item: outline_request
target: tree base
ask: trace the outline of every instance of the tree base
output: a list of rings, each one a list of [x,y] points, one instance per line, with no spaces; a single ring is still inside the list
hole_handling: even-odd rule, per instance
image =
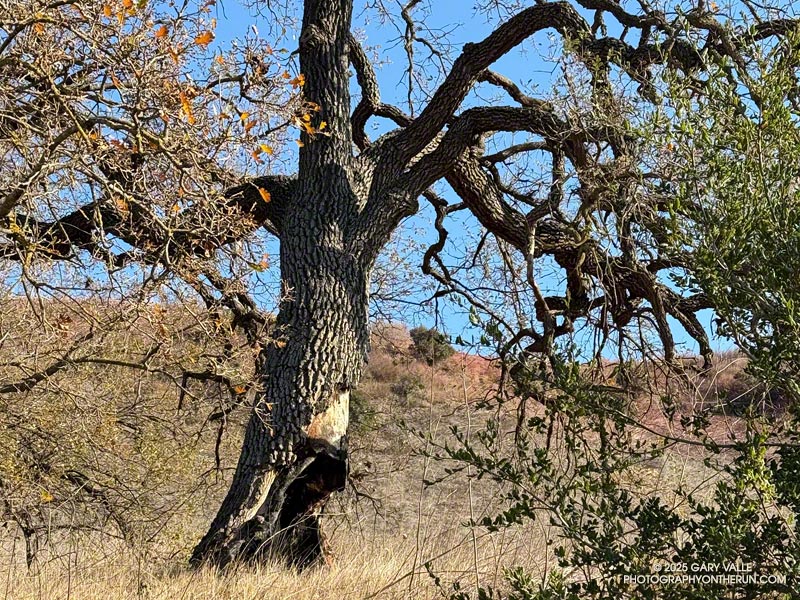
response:
[[[219,532],[207,535],[196,548],[190,561],[193,566],[212,565],[222,569],[233,563],[262,563],[278,559],[293,568],[304,569],[315,565],[329,563],[332,557],[322,526],[322,517],[325,504],[333,493],[344,489],[347,476],[347,457],[335,457],[323,451],[297,460],[295,464],[280,471],[273,482],[266,500],[253,517],[229,533]]]

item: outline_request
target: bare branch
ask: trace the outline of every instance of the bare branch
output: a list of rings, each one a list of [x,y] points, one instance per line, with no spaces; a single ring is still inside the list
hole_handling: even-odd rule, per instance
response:
[[[401,160],[406,163],[433,140],[435,136],[454,114],[480,75],[494,62],[534,33],[549,28],[554,28],[563,34],[577,39],[589,33],[589,27],[578,13],[567,3],[548,3],[525,9],[501,25],[482,42],[466,44],[461,55],[455,61],[450,73],[420,115],[404,131],[396,142],[401,150]]]
[[[357,80],[361,89],[361,98],[351,117],[354,143],[361,151],[370,143],[364,131],[368,119],[374,115],[380,116],[390,119],[403,128],[409,124],[412,119],[398,108],[388,104],[381,103],[380,94],[377,79],[369,59],[357,39],[351,34],[349,40],[350,61],[356,72]]]

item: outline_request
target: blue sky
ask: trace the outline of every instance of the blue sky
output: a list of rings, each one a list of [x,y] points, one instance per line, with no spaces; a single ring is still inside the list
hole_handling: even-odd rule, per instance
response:
[[[398,42],[400,19],[394,24],[381,21],[374,11],[363,10],[358,3],[354,13],[354,29],[364,41],[365,47],[377,57],[376,71],[384,101],[399,105],[405,110],[410,110],[406,101],[406,59],[402,44]],[[542,32],[526,42],[518,51],[508,54],[492,67],[512,79],[532,94],[546,96],[550,88],[558,83],[562,74],[558,65],[546,57],[558,38],[551,33]],[[417,10],[417,17],[423,16],[422,25],[432,30],[446,29],[452,46],[451,51],[454,58],[464,43],[481,39],[491,32],[492,26],[486,15],[474,12],[470,3],[453,0],[434,0],[432,11]],[[297,32],[287,28],[283,39],[271,20],[261,16],[254,18],[248,10],[233,0],[222,0],[216,5],[217,37],[213,45],[225,49],[235,38],[245,35],[254,25],[260,36],[275,46],[295,50]],[[402,318],[412,324],[438,325],[453,336],[460,335],[469,341],[481,333],[469,324],[467,308],[442,300],[437,306],[438,312],[410,310],[408,304]],[[435,239],[432,224],[432,213],[422,202],[423,211],[403,224],[404,229],[421,245],[429,244]],[[455,219],[449,227],[452,251],[474,243],[479,227],[474,218]],[[697,351],[697,344],[686,335],[677,323],[673,322],[676,341],[682,345],[680,351]],[[389,124],[373,119],[368,127],[368,133],[372,138],[389,129]],[[411,300],[420,300],[429,296],[430,290],[409,291]],[[698,315],[709,331],[712,315],[710,311],[704,311]],[[714,348],[727,348],[731,345],[724,340],[711,340]],[[405,257],[416,264],[417,270],[422,257],[420,252]],[[415,50],[421,57],[427,54],[425,47],[417,43]],[[271,278],[271,284],[275,286],[277,275],[274,271],[261,277]],[[353,98],[357,100],[359,91],[353,79]],[[386,4],[397,12],[398,4]],[[271,253],[277,259],[277,245]],[[545,277],[542,285],[547,286],[549,280]],[[554,290],[557,283],[551,278]],[[489,91],[484,87],[479,93]]]

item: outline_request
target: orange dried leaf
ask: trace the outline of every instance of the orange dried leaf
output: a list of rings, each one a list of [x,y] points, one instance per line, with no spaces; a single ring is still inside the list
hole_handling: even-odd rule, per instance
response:
[[[237,394],[242,394],[246,392],[246,387],[243,385],[238,385],[234,386],[233,391]]]
[[[248,112],[244,112],[240,114],[240,119],[242,122],[246,121],[246,120],[249,115],[249,113]]]
[[[180,94],[180,99],[182,110],[186,117],[187,122],[191,125],[195,125],[195,119],[192,110],[191,104],[185,92],[181,91]]]
[[[271,195],[266,189],[262,188],[259,187],[258,190],[261,197],[264,202],[267,203],[271,201]]]
[[[113,14],[113,12],[111,6],[107,4],[103,5],[102,9],[104,16],[108,17],[110,18]]]
[[[122,0],[122,4],[125,9],[132,9],[133,7],[133,0]]]
[[[218,55],[215,59],[215,63],[216,62],[221,65],[225,65],[225,61],[222,55]]]
[[[251,152],[251,156],[259,163],[263,162],[259,156],[261,150],[257,149]]]
[[[162,25],[155,31],[154,35],[157,39],[166,37],[168,33],[168,29],[166,25]]]
[[[305,83],[305,78],[303,74],[301,74],[303,73],[299,74],[293,79],[290,82],[293,87],[302,87]]]
[[[44,28],[45,30],[44,24],[40,22],[36,22],[38,23],[35,23],[33,28],[36,34],[40,34],[44,33]]]
[[[200,34],[194,38],[194,42],[198,45],[205,47],[214,39],[214,35],[211,31],[207,31],[201,34]]]
[[[257,120],[252,120],[245,123],[244,124],[244,129],[246,133],[250,133],[248,132],[257,124]]]

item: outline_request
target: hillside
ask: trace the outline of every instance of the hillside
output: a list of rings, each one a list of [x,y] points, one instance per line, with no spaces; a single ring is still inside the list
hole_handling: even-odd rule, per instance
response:
[[[502,437],[513,438],[519,406],[513,401],[499,407],[492,401],[500,370],[487,358],[458,352],[433,366],[415,356],[408,330],[399,324],[375,329],[368,368],[351,401],[351,476],[347,490],[329,504],[327,525],[336,560],[331,568],[300,575],[278,565],[253,569],[243,567],[225,576],[187,571],[187,556],[217,509],[232,472],[247,411],[247,350],[242,346],[219,365],[242,405],[231,404],[221,378],[190,382],[177,377],[180,369],[204,370],[209,358],[221,351],[200,334],[210,319],[156,306],[147,314],[137,313],[108,328],[101,340],[89,336],[77,314],[61,313],[61,327],[50,330],[37,327],[34,314],[6,308],[0,321],[5,343],[2,347],[0,455],[0,492],[3,501],[2,560],[4,598],[244,598],[266,593],[272,598],[434,598],[438,593],[425,565],[446,580],[501,582],[504,568],[519,565],[544,578],[554,558],[546,541],[553,534],[546,521],[491,534],[463,526],[500,509],[503,485],[468,479],[469,471],[447,473],[448,463],[427,458],[424,451],[453,440],[452,427],[472,438],[489,416],[499,416]],[[718,434],[736,427],[736,416],[726,409],[738,405],[750,390],[739,357],[725,354],[711,372],[662,385],[676,390],[687,409],[700,403],[719,403]],[[702,460],[691,448],[641,467],[630,484],[656,492],[675,483],[676,478],[693,485],[703,481]],[[631,410],[654,431],[670,427],[645,389],[631,393]],[[74,348],[66,364],[26,390],[9,390],[67,348]],[[603,378],[613,383],[613,368],[603,368]],[[527,404],[528,417],[542,406]]]

